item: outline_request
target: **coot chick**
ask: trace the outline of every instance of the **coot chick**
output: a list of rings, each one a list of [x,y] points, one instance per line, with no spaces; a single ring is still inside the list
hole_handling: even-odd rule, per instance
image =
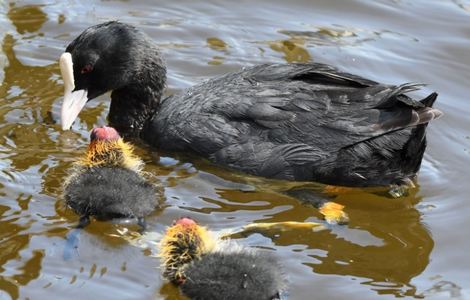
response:
[[[121,218],[130,219],[135,217],[144,230],[145,226],[144,217],[152,212],[157,207],[156,192],[154,186],[146,181],[142,174],[143,161],[133,153],[133,149],[131,145],[123,141],[115,129],[110,127],[93,128],[91,135],[91,140],[85,155],[74,163],[71,172],[64,185],[64,197],[67,205],[80,215],[79,227],[85,227],[89,222],[90,215],[101,220]]]
[[[200,226],[193,220],[189,218],[181,218],[171,227],[167,231],[161,242],[161,254],[163,275],[179,287],[182,292],[191,299],[218,300],[242,299],[249,300],[260,300],[279,299],[286,288],[286,283],[279,264],[276,258],[269,252],[245,248],[233,242],[218,240],[212,237],[205,227]]]
[[[90,27],[69,44],[60,59],[61,72],[64,79],[65,93],[61,117],[62,129],[69,129],[86,102],[108,91],[112,91],[108,120],[119,132],[139,137],[152,146],[171,151],[193,152],[221,165],[255,175],[280,179],[310,181],[346,186],[386,186],[410,182],[419,170],[426,146],[425,132],[428,122],[443,114],[432,106],[438,95],[433,93],[418,102],[405,94],[420,89],[420,84],[385,85],[356,75],[346,73],[326,64],[316,63],[283,64],[271,63],[253,66],[215,78],[197,85],[184,92],[162,99],[166,78],[166,69],[156,43],[145,34],[132,26],[114,21]]]

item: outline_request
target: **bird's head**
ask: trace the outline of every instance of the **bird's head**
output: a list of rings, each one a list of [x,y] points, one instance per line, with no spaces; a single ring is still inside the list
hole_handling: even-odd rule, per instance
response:
[[[166,232],[164,237],[161,242],[160,247],[160,256],[162,260],[163,275],[171,281],[177,284],[183,283],[185,279],[184,272],[184,266],[201,257],[201,256],[210,251],[215,247],[215,241],[205,227],[201,226],[190,218],[184,217],[174,222],[173,226],[169,227]]]
[[[77,165],[87,167],[95,167],[99,166],[114,167],[120,167],[130,169],[140,173],[143,164],[142,160],[134,154],[132,145],[123,140],[115,129],[111,127],[103,126],[105,127],[98,127],[93,129],[90,136],[90,143],[84,156],[76,162]]]
[[[156,45],[147,35],[128,24],[113,21],[90,27],[83,32],[68,45],[65,52],[61,56],[59,62],[61,72],[64,83],[64,99],[61,114],[61,123],[64,130],[69,129],[76,118],[87,102],[109,91],[113,91],[131,86],[138,89],[145,85],[151,87],[155,85],[163,90],[164,81],[166,80],[164,64],[161,59]],[[135,100],[129,97],[130,101]]]

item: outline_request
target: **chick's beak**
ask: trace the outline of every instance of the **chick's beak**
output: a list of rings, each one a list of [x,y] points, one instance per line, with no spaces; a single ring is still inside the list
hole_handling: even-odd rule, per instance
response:
[[[74,122],[78,115],[85,105],[88,99],[87,94],[87,90],[78,90],[74,91],[75,88],[73,70],[73,63],[71,54],[65,51],[61,56],[59,61],[60,69],[64,84],[64,98],[61,110],[61,125],[63,130],[69,130],[73,122]]]

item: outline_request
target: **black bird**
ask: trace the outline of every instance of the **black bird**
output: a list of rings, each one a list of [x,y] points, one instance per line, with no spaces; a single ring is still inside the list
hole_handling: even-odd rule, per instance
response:
[[[418,172],[426,145],[425,130],[428,122],[443,114],[432,106],[437,97],[435,92],[418,102],[404,94],[420,89],[420,84],[386,85],[351,74],[342,72],[331,66],[318,63],[256,65],[206,81],[178,94],[162,99],[166,78],[166,69],[156,44],[146,34],[127,24],[114,21],[90,27],[69,44],[60,60],[61,70],[65,86],[65,96],[62,108],[62,126],[64,130],[69,128],[87,101],[111,90],[111,104],[108,119],[110,124],[123,134],[138,136],[151,145],[165,150],[192,152],[207,158],[213,162],[254,175],[291,180],[308,180],[342,186],[382,186],[409,183]]]
[[[274,255],[266,251],[245,248],[233,242],[214,239],[205,227],[200,226],[193,220],[189,218],[180,218],[172,227],[168,228],[160,246],[160,255],[162,262],[163,275],[169,280],[178,285],[183,293],[191,299],[218,300],[218,299],[231,300],[243,299],[248,300],[269,300],[280,299],[286,291],[286,282],[279,263]]]
[[[88,225],[90,216],[103,220],[116,219],[136,219],[141,227],[145,230],[145,222],[144,217],[152,212],[157,206],[156,190],[153,185],[147,182],[143,176],[141,169],[144,163],[134,153],[131,145],[123,141],[115,129],[110,127],[93,128],[91,135],[91,140],[85,155],[74,163],[69,175],[64,184],[64,196],[66,204],[74,210],[80,217],[79,228]]]

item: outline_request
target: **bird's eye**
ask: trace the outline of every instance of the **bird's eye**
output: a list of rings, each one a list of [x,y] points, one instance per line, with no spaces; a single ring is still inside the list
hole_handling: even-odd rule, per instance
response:
[[[93,66],[90,64],[86,64],[81,70],[81,74],[85,74],[91,72],[93,70]]]

